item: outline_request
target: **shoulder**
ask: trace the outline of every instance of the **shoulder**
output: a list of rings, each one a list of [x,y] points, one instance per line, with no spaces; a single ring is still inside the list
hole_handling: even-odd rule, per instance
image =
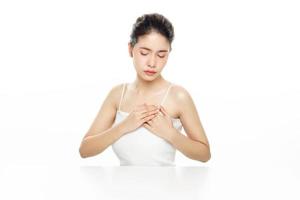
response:
[[[170,90],[171,90],[170,92],[172,96],[173,96],[175,101],[180,102],[184,102],[188,100],[188,98],[191,98],[191,96],[187,89],[182,86],[175,84],[173,84],[173,85]]]
[[[118,105],[119,101],[121,97],[122,92],[124,84],[125,83],[119,83],[113,86],[112,87],[110,90],[108,95],[110,99],[113,103],[115,106],[116,108]]]
[[[179,111],[178,111],[181,115],[185,108],[183,107],[193,104],[193,101],[191,96],[189,92],[186,88],[182,86],[177,84],[173,84],[173,85],[170,90],[170,94],[172,97],[172,98],[176,104],[181,106],[178,106]]]
[[[121,95],[121,93],[123,89],[124,83],[119,83],[113,86],[112,87],[110,92],[115,95]]]

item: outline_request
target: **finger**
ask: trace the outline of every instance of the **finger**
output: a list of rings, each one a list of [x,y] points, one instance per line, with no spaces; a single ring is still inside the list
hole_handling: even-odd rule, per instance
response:
[[[145,112],[141,114],[141,117],[142,119],[149,116],[157,114],[159,111],[157,110],[152,110],[154,111]]]
[[[146,122],[150,125],[153,124],[153,120],[152,122],[153,119],[151,119]]]
[[[137,112],[141,112],[142,113],[146,111],[149,111],[148,104],[147,106],[144,102],[144,104],[140,104],[135,107],[135,111]]]
[[[152,105],[148,105],[149,108],[154,109],[158,108],[158,106],[156,105],[150,104]]]
[[[165,107],[161,106],[160,111],[162,111],[162,113],[166,116],[168,116],[168,114],[164,108]]]
[[[156,110],[160,110],[159,109],[156,105],[148,105],[145,103],[141,104],[140,104],[135,107],[135,111],[138,112],[140,112],[142,114],[146,113],[150,111]]]
[[[159,109],[155,107],[149,108],[149,107],[145,109],[142,109],[144,110],[140,112],[143,113],[141,114],[148,113],[155,111],[159,111]]]
[[[156,115],[157,117],[159,110],[157,113],[153,113],[150,115],[144,117],[143,119],[146,119],[147,121],[152,120],[152,122],[155,117],[156,119]]]
[[[158,109],[154,109],[154,110],[149,111],[143,115],[149,115],[158,114],[159,112],[159,110]]]
[[[144,127],[148,129],[151,129],[151,127],[148,123],[144,123],[143,126]]]
[[[149,120],[152,120],[155,116],[155,114],[152,114],[152,115],[144,117],[142,120],[144,122],[149,122]]]

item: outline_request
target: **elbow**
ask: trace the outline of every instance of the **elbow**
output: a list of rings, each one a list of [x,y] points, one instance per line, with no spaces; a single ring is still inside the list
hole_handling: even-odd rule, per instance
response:
[[[204,154],[199,155],[197,160],[203,162],[204,163],[208,162],[211,158],[211,154],[209,150]]]
[[[83,158],[87,158],[88,156],[83,152],[81,148],[79,150],[80,157]]]
[[[79,147],[79,153],[81,158],[84,158],[88,157],[84,152],[81,147],[80,149]]]
[[[211,159],[211,153],[209,145],[206,145],[205,151],[203,152],[205,152],[204,156],[205,154],[204,159],[203,157],[201,161],[206,163],[207,162]]]
[[[211,154],[210,149],[209,147],[205,158],[203,162],[208,162],[211,158]]]
[[[210,151],[205,158],[201,160],[201,161],[205,163],[206,162],[208,162],[211,158],[211,156]]]
[[[209,145],[203,142],[199,142],[202,144],[199,147],[198,151],[197,149],[197,155],[195,160],[197,160],[201,162],[205,162],[204,163],[209,161],[211,158],[211,154]]]
[[[84,148],[83,144],[82,142],[79,149],[79,153],[81,158],[85,158],[89,157],[85,151]]]
[[[205,153],[207,154],[200,153],[202,154],[198,154],[194,156],[190,156],[191,159],[205,163],[209,161],[211,158],[211,154],[209,153]]]

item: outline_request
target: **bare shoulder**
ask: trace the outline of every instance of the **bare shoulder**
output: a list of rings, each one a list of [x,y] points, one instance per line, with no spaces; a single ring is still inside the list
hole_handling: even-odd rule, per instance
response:
[[[172,97],[172,98],[176,105],[180,105],[181,106],[177,106],[179,110],[177,111],[181,116],[182,112],[183,105],[190,104],[191,104],[192,100],[192,98],[190,94],[187,90],[187,89],[182,86],[177,84],[173,84],[172,88],[170,90],[170,94]]]
[[[121,83],[117,84],[113,86],[112,87],[109,93],[110,99],[114,105],[116,109],[117,109],[119,101],[120,101],[121,96],[124,84],[125,83]]]
[[[176,97],[176,100],[183,100],[189,97],[190,95],[186,88],[185,88],[182,86],[177,84],[173,84],[172,88],[171,89],[173,97]]]
[[[122,84],[118,84],[118,85],[113,86],[107,94],[96,116],[93,121],[84,138],[89,136],[94,135],[105,130],[106,130],[111,127],[115,119],[116,109],[116,100],[119,96],[120,90],[122,90]]]
[[[183,87],[178,85],[174,85],[174,87],[172,87],[172,94],[174,101],[176,104],[176,109],[178,109],[179,115],[180,120],[186,133],[188,137],[194,140],[199,141],[206,144],[209,148],[209,143],[204,129],[200,120],[200,117],[196,107],[196,105],[192,97],[188,91]]]

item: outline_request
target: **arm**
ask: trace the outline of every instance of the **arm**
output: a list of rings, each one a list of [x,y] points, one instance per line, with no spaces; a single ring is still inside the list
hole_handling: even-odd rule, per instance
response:
[[[177,91],[174,91],[176,102],[179,107],[179,112],[180,120],[182,124],[187,136],[186,136],[181,133],[175,128],[170,130],[171,132],[169,140],[171,144],[185,155],[190,158],[198,161],[207,162],[211,157],[210,148],[209,143],[204,130],[201,123],[197,110],[192,98],[188,92],[185,88],[178,86],[180,87],[173,88]]]
[[[115,119],[116,111],[116,101],[120,98],[120,94],[122,89],[122,85],[118,85],[114,87],[109,92],[91,126],[84,137],[81,143],[79,150],[80,156],[83,158],[93,156],[100,153],[106,149],[110,145],[120,137],[124,134],[121,123],[116,125],[117,126],[112,127]]]
[[[184,135],[176,129],[175,128],[171,130],[173,132],[169,135],[173,135],[172,136],[169,140],[170,143],[177,149],[185,155],[190,158],[194,160],[203,161],[201,162],[206,162],[210,159],[211,155],[209,149],[209,148],[206,143],[200,141],[196,141],[189,138]]]
[[[120,123],[115,126],[99,134],[88,136],[85,138],[83,140],[80,147],[80,154],[82,158],[90,157],[98,154],[105,150],[106,148],[117,140],[123,135],[123,131],[122,124]]]

